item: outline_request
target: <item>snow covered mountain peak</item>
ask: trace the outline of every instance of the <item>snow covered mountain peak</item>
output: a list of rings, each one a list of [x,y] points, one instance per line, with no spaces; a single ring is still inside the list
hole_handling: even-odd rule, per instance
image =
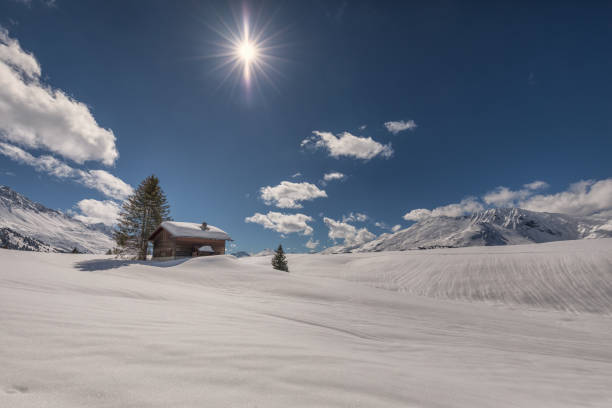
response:
[[[75,248],[81,252],[90,253],[103,253],[112,248],[114,243],[110,235],[110,229],[99,225],[89,226],[59,211],[50,209],[39,203],[35,202],[6,186],[0,186],[0,247],[45,252],[68,252]]]
[[[61,214],[59,211],[50,209],[39,203],[34,202],[29,199],[23,195],[13,190],[9,186],[0,185],[0,201],[1,205],[11,208],[20,208],[26,210],[40,212],[52,213]]]
[[[323,253],[384,251],[390,250],[427,249],[433,248],[527,244],[576,239],[612,237],[612,231],[601,227],[608,221],[591,217],[575,217],[563,214],[536,212],[517,208],[497,208],[480,211],[467,216],[451,217],[443,216],[426,218],[405,229],[392,234],[384,234],[372,241],[356,246],[337,246],[326,249]]]

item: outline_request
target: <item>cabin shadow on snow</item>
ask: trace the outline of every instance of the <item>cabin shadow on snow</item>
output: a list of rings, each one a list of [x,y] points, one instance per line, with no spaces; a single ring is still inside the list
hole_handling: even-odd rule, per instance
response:
[[[75,268],[81,271],[97,271],[115,269],[132,265],[145,265],[151,267],[155,267],[164,268],[176,266],[190,259],[191,258],[182,258],[179,259],[164,261],[125,260],[117,259],[96,259],[77,262],[74,264]]]

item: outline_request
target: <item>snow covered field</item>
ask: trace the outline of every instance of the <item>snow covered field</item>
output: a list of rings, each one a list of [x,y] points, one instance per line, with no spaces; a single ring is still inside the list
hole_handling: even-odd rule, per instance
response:
[[[588,240],[561,241],[539,244],[442,249],[330,255],[293,255],[290,259],[294,271],[302,275],[338,278],[379,288],[438,298],[455,299],[556,310],[612,314],[612,239]],[[268,258],[254,257],[242,261],[265,266],[270,262]]]
[[[235,258],[222,256],[167,263],[136,263],[89,255],[49,254],[0,250],[0,407],[514,407],[612,407],[612,238],[517,246],[334,255],[289,255],[290,274],[270,270],[269,257]]]

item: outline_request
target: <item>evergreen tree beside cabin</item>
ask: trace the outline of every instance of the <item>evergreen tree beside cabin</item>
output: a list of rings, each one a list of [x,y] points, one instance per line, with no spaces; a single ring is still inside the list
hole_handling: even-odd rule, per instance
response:
[[[136,255],[137,259],[144,260],[147,254],[148,238],[162,222],[171,220],[169,206],[165,195],[159,184],[159,180],[155,175],[151,175],[141,182],[132,195],[127,198],[122,207],[118,224],[114,237],[118,247],[127,252]]]

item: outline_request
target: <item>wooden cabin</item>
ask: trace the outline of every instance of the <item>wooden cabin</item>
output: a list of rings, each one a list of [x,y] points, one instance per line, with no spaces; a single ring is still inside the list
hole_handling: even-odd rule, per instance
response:
[[[164,221],[160,225],[151,235],[149,239],[153,244],[153,259],[158,260],[177,259],[175,258],[215,255],[225,254],[225,247],[226,241],[231,240],[228,234],[224,231],[216,227],[209,225],[205,222],[200,224],[196,223],[168,221]]]

